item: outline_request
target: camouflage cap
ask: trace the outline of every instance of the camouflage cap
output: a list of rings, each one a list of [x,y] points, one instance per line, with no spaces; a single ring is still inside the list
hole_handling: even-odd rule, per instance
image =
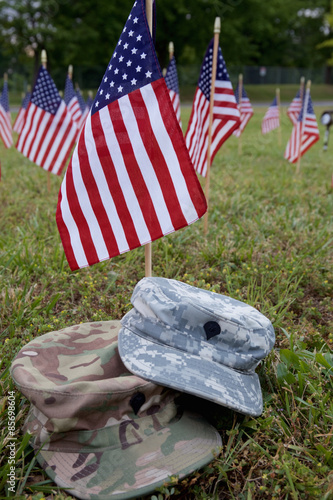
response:
[[[119,353],[125,365],[131,372],[156,383],[204,398],[242,413],[254,416],[260,415],[263,409],[262,394],[259,378],[255,371],[258,364],[271,350],[275,341],[274,329],[270,321],[256,309],[247,304],[226,296],[197,288],[175,280],[154,277],[142,279],[136,286],[131,299],[134,308],[121,319],[122,327],[119,333]]]
[[[83,499],[129,499],[148,494],[166,482],[173,475],[183,477],[211,461],[221,444],[221,439],[217,431],[201,417],[183,410],[177,403],[177,392],[142,379],[128,372],[119,357],[117,340],[120,327],[120,321],[106,321],[76,325],[43,335],[24,346],[12,363],[11,372],[14,382],[32,404],[24,429],[32,434],[31,442],[39,462],[51,479],[71,494]]]

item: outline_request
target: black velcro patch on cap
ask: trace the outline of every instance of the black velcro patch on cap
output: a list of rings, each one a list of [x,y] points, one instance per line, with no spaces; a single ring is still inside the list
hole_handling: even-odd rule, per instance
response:
[[[204,324],[204,329],[206,334],[207,340],[210,340],[211,338],[216,336],[220,334],[221,332],[221,328],[219,324],[217,322],[213,321],[208,321],[208,322]]]
[[[131,397],[130,404],[136,416],[142,405],[145,403],[146,399],[144,394],[139,392],[135,394]]]

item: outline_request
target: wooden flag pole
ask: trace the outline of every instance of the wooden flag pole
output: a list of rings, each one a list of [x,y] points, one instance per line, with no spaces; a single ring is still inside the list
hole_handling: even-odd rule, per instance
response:
[[[169,60],[171,60],[174,54],[174,44],[171,40],[171,42],[169,42]]]
[[[305,82],[305,78],[303,75],[300,80],[300,96],[301,102],[302,104],[304,93]]]
[[[241,74],[239,74],[238,89],[238,105],[240,114],[241,114],[242,102],[243,83],[243,75]],[[239,137],[238,149],[238,153],[241,154],[242,152],[242,139],[241,141],[242,134],[240,134]]]
[[[72,80],[73,74],[73,66],[70,64],[68,67],[68,76],[70,80]]]
[[[276,97],[278,109],[279,122],[278,131],[278,141],[280,147],[281,145],[281,112],[280,95],[280,90],[278,87],[276,90]]]
[[[43,49],[41,52],[41,62],[44,68],[47,69],[47,55],[46,50]],[[49,194],[51,190],[51,185],[50,172],[48,172],[47,181],[47,187]]]
[[[151,242],[150,242],[145,245],[145,277],[151,277],[152,275],[152,246]],[[153,5],[152,0],[147,0],[145,1],[146,13],[147,21],[151,36],[152,36],[153,26]]]
[[[296,174],[298,174],[300,170],[301,156],[301,148],[303,133],[305,118],[307,110],[309,98],[311,83],[310,79],[307,83],[306,88],[305,100],[304,101],[303,114],[301,127],[301,131],[299,141],[299,148],[297,164],[296,170]]]
[[[204,216],[204,234],[208,233],[207,232],[208,226],[208,218],[209,196],[210,175],[211,153],[212,130],[213,118],[213,110],[215,89],[215,85],[217,65],[217,61],[219,42],[219,36],[221,28],[220,18],[216,16],[214,26],[214,37],[213,54],[212,71],[211,88],[210,97],[209,120],[208,136],[207,159],[207,168],[205,188],[205,194],[207,202],[208,207],[206,212]]]

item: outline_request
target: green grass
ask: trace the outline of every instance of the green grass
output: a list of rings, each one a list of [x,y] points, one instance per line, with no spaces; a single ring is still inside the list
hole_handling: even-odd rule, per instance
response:
[[[333,278],[333,192],[332,187],[333,161],[333,139],[326,153],[322,150],[323,128],[320,141],[302,157],[299,175],[295,171],[295,167],[283,159],[284,149],[291,132],[291,125],[283,109],[281,146],[276,130],[263,137],[259,130],[265,108],[257,108],[241,139],[242,152],[238,152],[239,141],[233,136],[223,146],[216,157],[211,172],[208,233],[203,235],[203,220],[153,243],[153,275],[176,279],[244,301],[254,306],[272,321],[276,332],[276,346],[258,368],[264,398],[264,413],[258,418],[243,417],[216,405],[204,404],[200,407],[221,433],[223,445],[220,455],[208,466],[148,497],[153,499],[309,499],[329,500],[333,498]],[[16,498],[40,499],[45,497],[57,500],[71,498],[59,490],[43,473],[35,462],[27,441],[21,430],[29,405],[15,387],[8,372],[12,360],[21,347],[34,338],[48,332],[82,322],[121,318],[131,307],[130,298],[134,286],[144,275],[144,252],[141,248],[83,270],[71,272],[65,259],[55,221],[55,213],[61,178],[51,176],[51,193],[47,188],[47,174],[22,156],[13,148],[6,150],[0,145],[2,175],[0,186],[0,291],[1,379],[0,498],[15,496],[8,490],[8,393],[15,390],[16,430]],[[183,124],[187,122],[190,111],[183,108]],[[317,119],[323,108],[316,108]]]

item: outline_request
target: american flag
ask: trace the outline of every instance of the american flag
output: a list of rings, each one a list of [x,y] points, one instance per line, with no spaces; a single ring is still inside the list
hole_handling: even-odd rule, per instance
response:
[[[197,88],[195,94],[190,118],[185,137],[186,142],[192,161],[197,172],[204,176],[207,174],[207,157],[209,125],[210,95],[212,73],[213,51],[214,38],[212,39],[205,55],[201,70]],[[232,133],[240,125],[240,116],[232,86],[222,54],[220,46],[218,52],[217,68],[214,99],[211,150],[211,165],[215,156],[219,149]]]
[[[85,101],[81,92],[79,88],[77,88],[76,93],[78,101],[80,106],[81,112],[81,118],[79,122],[79,126],[78,127],[80,131],[89,113],[90,109],[90,108],[86,102]]]
[[[240,113],[240,125],[233,133],[236,137],[240,137],[247,124],[253,115],[254,112],[247,94],[243,85],[242,88],[242,95],[241,102],[239,102],[239,84],[238,84],[235,91],[235,96],[238,106]]]
[[[12,133],[11,116],[9,105],[8,90],[8,83],[5,78],[3,86],[3,90],[0,99],[0,135],[3,142],[6,148],[10,148],[13,143]]]
[[[73,86],[72,80],[69,75],[67,75],[65,85],[64,100],[70,114],[78,129],[80,127],[80,123],[82,116],[82,114],[78,98]]]
[[[204,214],[207,209],[206,201],[187,151],[183,135],[177,121],[149,31],[145,10],[145,0],[136,0],[103,78],[60,188],[56,217],[59,231],[70,268],[74,270],[95,264],[148,243],[194,222]]]
[[[26,114],[26,110],[30,101],[31,93],[30,91],[27,91],[22,101],[21,106],[14,122],[13,129],[13,130],[19,134],[21,133],[24,123]]]
[[[297,120],[299,116],[302,106],[301,92],[299,89],[295,97],[292,101],[290,105],[287,110],[287,114],[294,126],[297,122]]]
[[[313,107],[309,89],[307,89],[302,108],[297,121],[293,128],[291,136],[286,148],[284,157],[292,163],[296,163],[301,156],[316,142],[319,140],[319,131]]]
[[[75,138],[77,133],[77,129],[71,118],[64,101],[60,96],[55,84],[48,72],[42,65],[39,70],[26,113],[26,117],[23,128],[18,138],[16,148],[26,157],[44,169],[55,174],[60,175],[68,159],[75,142]]]
[[[169,93],[178,121],[181,127],[180,99],[178,77],[176,63],[175,58],[173,55],[170,60],[166,71],[165,80]]]
[[[276,128],[280,127],[280,123],[279,108],[277,102],[277,98],[275,97],[273,101],[269,107],[262,121],[262,134],[265,134]]]

